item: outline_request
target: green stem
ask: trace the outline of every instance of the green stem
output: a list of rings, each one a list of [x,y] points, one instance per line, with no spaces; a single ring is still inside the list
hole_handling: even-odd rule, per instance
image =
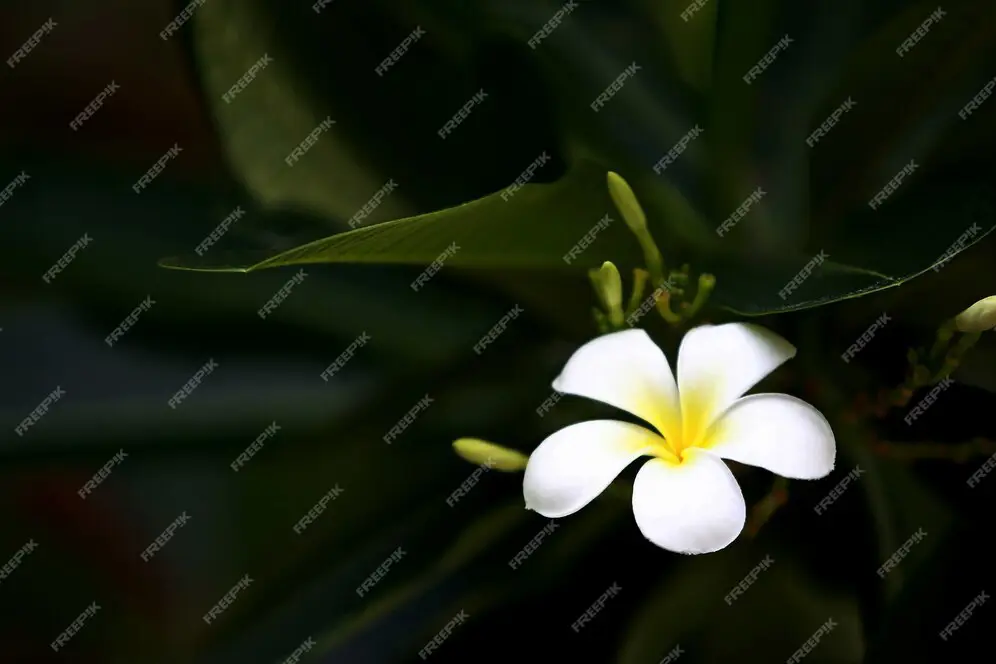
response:
[[[703,274],[699,276],[698,287],[694,300],[684,313],[684,318],[689,319],[696,315],[701,309],[708,299],[715,285],[716,281],[715,277],[710,274]]]
[[[604,313],[594,306],[592,310],[595,320],[597,328],[600,334],[605,334],[611,331],[609,327],[609,323]]]
[[[940,356],[945,347],[946,348],[956,329],[954,319],[947,319],[938,329],[937,336],[929,354],[929,359],[934,359]]]
[[[662,256],[649,231],[644,228],[635,233],[639,243],[643,251],[647,270],[654,284],[664,281],[665,270]]]
[[[681,323],[681,317],[672,311],[670,305],[670,292],[665,289],[660,297],[656,302],[656,306],[657,310],[664,319],[664,320],[673,325],[677,325]]]
[[[637,310],[642,304],[643,295],[649,278],[649,274],[646,270],[639,268],[635,268],[633,272],[634,278],[634,282],[630,300],[627,307],[626,314],[627,317]]]
[[[762,526],[767,523],[777,510],[788,501],[788,479],[781,477],[776,477],[772,488],[768,494],[752,507],[750,516],[746,527],[747,533],[751,537],[756,536]]]

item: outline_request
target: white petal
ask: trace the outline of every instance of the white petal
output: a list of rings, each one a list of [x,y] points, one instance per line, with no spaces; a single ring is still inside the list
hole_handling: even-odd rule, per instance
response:
[[[734,477],[723,461],[704,450],[693,449],[685,452],[683,463],[675,464],[656,458],[649,461],[638,471],[633,488],[633,505],[636,521],[644,536],[656,545],[674,552],[691,554],[710,553],[724,548],[734,541],[742,530],[746,519],[746,505],[740,489]]]
[[[795,347],[777,334],[757,325],[742,323],[732,323],[720,325],[703,325],[689,331],[680,344],[677,367],[683,429],[682,446],[696,446],[709,426],[738,398],[776,368],[796,354]]]
[[[680,433],[680,417],[677,388],[671,368],[661,349],[653,343],[645,331],[637,328],[600,336],[580,347],[568,361],[561,373],[553,383],[553,388],[558,392],[586,397],[607,403],[639,417],[656,427],[669,440]]]
[[[549,518],[562,517],[576,512],[593,500],[637,457],[663,442],[662,438],[648,429],[634,424],[607,420],[598,420],[575,424],[560,430],[545,439],[530,456],[524,475],[523,493],[527,507]]]
[[[787,478],[800,479],[817,479],[828,475],[834,467],[836,448],[833,431],[824,416],[810,404],[789,395],[781,394],[757,394],[740,399],[718,420],[707,437],[709,450],[720,457],[763,468]]]

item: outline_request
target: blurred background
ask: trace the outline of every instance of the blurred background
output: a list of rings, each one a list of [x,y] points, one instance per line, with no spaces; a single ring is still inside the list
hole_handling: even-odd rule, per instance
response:
[[[996,591],[992,537],[996,477],[965,483],[996,451],[996,336],[986,332],[960,361],[954,382],[911,427],[904,407],[875,409],[880,392],[904,383],[909,349],[932,345],[938,325],[996,289],[995,102],[984,92],[996,76],[996,5],[979,0],[934,5],[886,0],[829,2],[620,0],[530,1],[381,0],[10,1],[0,13],[0,484],[0,662],[171,663],[578,661],[636,664],[787,660],[830,618],[837,625],[806,657],[807,663],[956,661],[984,645],[996,608],[986,602],[946,641],[938,633],[981,593]],[[766,470],[735,469],[753,515],[747,532],[723,552],[690,558],[655,548],[636,529],[630,504],[631,468],[593,504],[559,522],[521,566],[508,565],[550,522],[523,507],[520,473],[486,472],[458,502],[448,499],[476,470],[451,449],[453,439],[472,435],[529,453],[548,435],[572,422],[619,413],[568,396],[541,414],[552,380],[575,348],[598,334],[585,269],[613,259],[628,282],[640,248],[619,223],[570,266],[561,257],[610,209],[603,185],[606,170],[625,174],[643,203],[666,261],[717,275],[717,290],[697,322],[750,319],[776,330],[799,347],[799,356],[761,386],[803,397],[827,414],[838,438],[838,468],[824,480],[777,485]],[[177,270],[160,266],[240,267],[343,231],[385,186],[390,191],[360,224],[376,230],[336,244],[310,262],[244,273]],[[712,231],[759,185],[769,192],[762,205],[719,242]],[[776,293],[821,249],[832,260],[787,301]],[[640,322],[672,358],[683,333],[654,315]],[[918,167],[878,211],[866,205],[911,159]],[[507,204],[496,196],[543,153],[551,158]],[[417,293],[409,286],[452,241],[462,248]],[[875,571],[920,528],[928,534],[884,580]],[[695,125],[704,131],[661,177],[653,168]],[[856,466],[865,471],[824,515],[812,509]],[[890,321],[850,363],[840,357],[884,312]],[[775,561],[736,603],[723,598],[768,555]],[[570,626],[614,583],[622,590],[578,633]],[[793,40],[750,85],[742,78],[785,34]],[[524,310],[483,354],[473,348],[516,305]],[[854,104],[813,148],[805,140],[852,95]],[[488,94],[443,140],[437,132],[482,89]],[[596,113],[590,105],[634,62],[640,67]],[[327,117],[333,120],[291,167],[284,161]],[[383,438],[419,403],[431,402],[388,446]],[[234,600],[209,625],[203,617],[248,576]],[[978,228],[940,270],[930,269],[975,224]],[[458,626],[427,656],[422,649],[459,615]],[[356,590],[392,556],[396,560],[368,591]],[[327,381],[321,374],[352,346],[354,353]],[[141,555],[169,528],[171,538],[146,561]],[[378,224],[408,217],[415,221],[377,235]],[[48,398],[47,412],[25,429],[16,430]],[[195,250],[238,210],[206,252]],[[437,217],[432,213],[480,199],[486,202]],[[231,466],[256,440],[257,448],[237,471]],[[174,408],[168,401],[187,385],[196,387]],[[276,296],[280,303],[265,319],[256,313]]]

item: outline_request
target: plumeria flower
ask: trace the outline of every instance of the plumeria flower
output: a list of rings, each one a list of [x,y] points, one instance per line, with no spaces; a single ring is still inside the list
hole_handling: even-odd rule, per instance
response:
[[[754,324],[702,325],[688,332],[680,345],[677,362],[677,382],[667,358],[643,330],[633,329],[601,336],[578,348],[552,386],[558,392],[591,398],[630,412],[654,428],[605,419],[571,425],[547,437],[528,459],[523,490],[527,508],[553,519],[573,514],[595,499],[636,457],[652,456],[639,470],[634,481],[632,501],[636,523],[646,538],[656,545],[675,552],[693,554],[719,551],[735,540],[745,525],[747,507],[739,486],[723,459],[761,467],[791,479],[821,479],[834,468],[836,446],[832,429],[821,413],[806,402],[786,394],[741,395],[796,353],[795,347],[779,336]]]

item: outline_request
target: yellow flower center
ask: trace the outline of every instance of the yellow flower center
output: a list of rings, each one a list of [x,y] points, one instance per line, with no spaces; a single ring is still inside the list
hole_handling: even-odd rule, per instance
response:
[[[712,414],[714,410],[711,395],[715,391],[700,389],[691,389],[687,388],[681,395],[679,412],[672,412],[672,408],[666,408],[659,414],[657,426],[664,440],[651,451],[654,456],[673,463],[679,464],[686,460],[686,450],[693,448],[710,448],[718,436],[718,427],[711,424]]]

